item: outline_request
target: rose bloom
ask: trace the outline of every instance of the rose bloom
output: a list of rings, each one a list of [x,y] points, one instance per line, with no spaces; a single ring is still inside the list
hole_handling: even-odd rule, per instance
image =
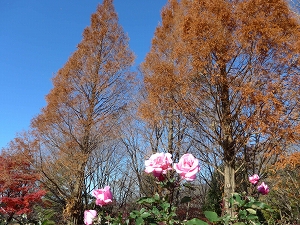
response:
[[[257,174],[253,174],[255,175],[249,177],[249,182],[255,185],[257,184],[260,179],[260,178]]]
[[[170,153],[156,153],[152,155],[151,156],[148,161],[147,159],[145,162],[145,167],[146,165],[145,172],[147,173],[151,173],[160,180],[163,180],[164,178],[162,174],[166,174],[168,170],[172,170],[172,165],[171,167],[172,162],[171,155]]]
[[[268,186],[263,182],[262,181],[261,186],[260,184],[257,188],[258,192],[262,194],[263,195],[265,195],[269,193],[269,191],[270,191]]]
[[[84,213],[84,221],[85,225],[89,225],[93,224],[93,220],[97,215],[97,214],[96,210],[85,210]]]
[[[174,168],[176,171],[181,177],[182,178],[188,181],[192,181],[196,179],[196,175],[198,171],[199,173],[200,168],[198,159],[196,159],[192,154],[186,153],[188,154],[184,154],[180,159],[179,162],[174,164]]]
[[[112,203],[112,201],[113,197],[109,186],[107,186],[103,189],[101,189],[93,190],[92,194],[96,199],[96,205],[102,206],[101,207],[110,203]]]

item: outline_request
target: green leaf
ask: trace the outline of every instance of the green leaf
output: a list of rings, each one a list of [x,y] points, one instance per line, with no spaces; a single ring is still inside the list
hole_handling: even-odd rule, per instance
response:
[[[53,225],[56,223],[54,221],[50,220],[44,220],[41,225]]]
[[[221,221],[222,219],[225,223],[223,224],[229,224],[229,222],[231,219],[231,218],[230,214],[225,214],[225,215],[221,217]]]
[[[246,207],[258,209],[262,209],[264,210],[271,209],[271,207],[264,203],[262,202],[257,201],[253,202],[250,202],[244,206]]]
[[[151,212],[155,215],[159,215],[160,213],[160,211],[154,206],[151,211],[153,211]]]
[[[191,201],[191,197],[187,196],[185,196],[181,199],[180,203],[186,203]]]
[[[240,203],[241,201],[241,196],[237,193],[233,193],[233,197],[236,201]]]
[[[131,212],[130,213],[130,218],[136,219],[135,218],[140,215],[140,212],[136,210],[135,210]]]
[[[247,225],[243,222],[237,222],[232,225]]]
[[[189,225],[207,225],[209,224],[199,219],[195,218],[192,219],[185,222],[187,223],[184,224]]]
[[[141,215],[142,218],[146,218],[150,216],[151,214],[148,212],[143,212]]]
[[[250,196],[247,196],[248,201],[251,202],[255,202],[256,201],[254,197]]]
[[[258,218],[258,216],[254,215],[249,215],[245,218],[248,220],[257,220]]]
[[[250,214],[252,214],[256,215],[256,210],[249,208],[245,210],[247,210]]]
[[[210,222],[215,222],[220,221],[220,219],[217,214],[217,213],[210,211],[205,211],[204,213],[207,219],[209,219]]]
[[[170,206],[170,203],[166,202],[162,202],[164,203],[160,204],[163,209],[164,210],[168,210]]]
[[[245,219],[247,215],[247,211],[245,210],[240,210],[238,213],[238,215],[241,217],[239,218]]]
[[[136,220],[136,225],[139,225],[144,224],[144,221],[142,217],[138,217]]]
[[[242,200],[241,195],[237,193],[233,193],[232,199],[234,200],[232,201],[231,202],[232,206],[234,204],[241,206],[245,204],[245,202],[246,201]]]
[[[155,198],[149,197],[143,197],[141,198],[136,202],[140,204],[146,203],[150,203],[149,204],[156,202]]]
[[[156,201],[160,200],[160,197],[158,193],[155,193],[154,198]]]
[[[234,198],[230,198],[229,201],[229,206],[232,207],[234,205],[235,201],[235,199]]]
[[[141,214],[147,210],[145,208],[141,208],[139,212]]]

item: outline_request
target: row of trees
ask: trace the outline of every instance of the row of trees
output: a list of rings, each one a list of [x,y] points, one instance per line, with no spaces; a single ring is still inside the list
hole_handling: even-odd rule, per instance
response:
[[[67,221],[71,224],[83,224],[83,210],[90,207],[92,190],[110,184],[115,198],[115,204],[110,213],[134,207],[133,201],[143,195],[148,195],[159,190],[153,178],[144,174],[144,160],[154,152],[166,151],[172,154],[175,160],[185,152],[191,152],[201,160],[201,173],[195,186],[193,206],[199,211],[201,207],[231,213],[227,200],[234,191],[249,191],[247,180],[249,175],[256,173],[269,179],[274,188],[274,195],[268,200],[274,205],[280,206],[281,217],[292,212],[295,218],[299,217],[299,195],[292,193],[291,188],[299,190],[299,151],[298,145],[300,129],[299,116],[300,78],[299,74],[300,32],[299,17],[285,0],[239,0],[235,1],[221,0],[169,0],[161,12],[162,21],[155,31],[151,48],[140,68],[144,79],[140,80],[131,67],[134,61],[134,53],[129,49],[128,38],[119,24],[112,0],[104,0],[91,17],[91,25],[84,30],[82,40],[75,51],[53,79],[53,90],[46,96],[47,104],[37,117],[33,118],[30,130],[12,141],[6,152],[12,151],[31,159],[29,169],[40,175],[36,179],[47,193],[43,198],[56,214],[57,223]],[[283,193],[290,193],[283,206],[280,192],[275,192],[276,187]],[[291,187],[284,187],[277,177],[284,177]],[[0,190],[7,188],[0,182]],[[221,208],[222,198],[225,202]],[[6,194],[2,191],[2,199]]]

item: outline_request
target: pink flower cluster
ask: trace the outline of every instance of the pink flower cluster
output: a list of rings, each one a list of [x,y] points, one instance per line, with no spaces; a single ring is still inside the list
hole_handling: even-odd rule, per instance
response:
[[[267,195],[269,192],[270,191],[268,185],[267,185],[263,182],[258,186],[257,187],[258,192],[262,194],[263,195]],[[257,174],[255,174],[249,177],[249,182],[253,184],[254,185],[255,185],[259,182],[260,178]]]
[[[103,189],[99,189],[93,190],[92,194],[96,199],[96,205],[103,206],[112,203],[113,197],[109,186],[107,186]],[[96,210],[85,210],[84,213],[84,221],[85,225],[89,225],[93,224],[93,221],[97,214]]]
[[[159,181],[163,181],[165,178],[165,174],[170,170],[175,169],[176,172],[180,175],[182,179],[184,179],[188,181],[192,181],[196,179],[196,175],[198,171],[199,173],[200,168],[198,159],[196,159],[193,155],[188,153],[183,155],[180,159],[178,163],[174,163],[173,167],[172,169],[172,164],[173,162],[171,158],[171,154],[169,153],[156,153],[152,155],[151,155],[149,159],[145,161],[145,167],[146,165],[145,172],[147,173],[151,173],[154,175],[153,176],[157,177]]]

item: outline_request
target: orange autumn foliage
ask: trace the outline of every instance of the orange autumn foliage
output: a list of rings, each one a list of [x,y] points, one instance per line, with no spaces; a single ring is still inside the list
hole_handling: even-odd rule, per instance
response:
[[[97,8],[96,12],[91,17],[91,25],[84,30],[82,41],[78,44],[77,49],[71,56],[63,67],[57,73],[53,79],[53,88],[46,97],[47,105],[37,117],[33,119],[32,126],[40,146],[40,168],[45,182],[53,193],[65,206],[65,216],[74,224],[82,224],[84,207],[83,196],[85,189],[85,181],[90,174],[86,174],[86,166],[90,157],[105,141],[114,139],[120,116],[126,105],[126,96],[130,86],[132,73],[130,69],[135,57],[129,47],[129,40],[122,28],[118,23],[118,17],[115,11],[112,0],[105,0]]]
[[[260,170],[266,167],[270,160],[276,160],[276,156],[286,151],[287,147],[299,141],[300,137],[299,127],[300,59],[300,26],[298,18],[290,9],[287,1],[281,0],[264,1],[260,0],[239,0],[235,1],[221,0],[188,0],[174,1],[170,0],[162,12],[162,24],[158,26],[152,42],[152,47],[142,66],[148,99],[142,108],[145,118],[150,116],[160,118],[162,113],[172,109],[181,110],[199,135],[198,143],[203,146],[198,148],[204,153],[210,152],[219,158],[224,164],[224,173],[225,179],[224,192],[227,199],[235,189],[235,177],[237,156],[245,158],[246,149],[248,154],[256,154],[255,169]],[[215,146],[212,150],[208,146]],[[264,171],[255,171],[261,173]]]

